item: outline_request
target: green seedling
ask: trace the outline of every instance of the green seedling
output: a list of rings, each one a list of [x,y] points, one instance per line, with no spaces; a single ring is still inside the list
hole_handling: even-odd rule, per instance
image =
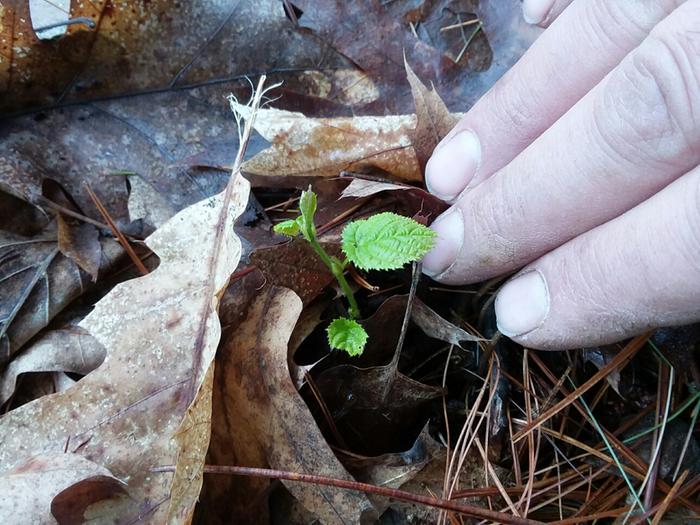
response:
[[[314,218],[317,206],[317,196],[311,189],[303,192],[300,199],[300,214],[297,218],[278,223],[274,228],[275,232],[292,237],[300,235],[309,242],[315,252],[335,277],[349,304],[348,313],[350,318],[343,317],[335,319],[327,329],[328,341],[331,348],[343,350],[352,356],[361,355],[369,337],[362,325],[356,321],[360,318],[360,311],[352,290],[345,276],[345,270],[350,263],[363,270],[393,270],[402,268],[405,264],[419,260],[433,247],[435,234],[432,230],[410,218],[389,212],[380,213],[366,219],[350,222],[342,232],[342,251],[345,256],[344,261],[329,255],[318,242]]]

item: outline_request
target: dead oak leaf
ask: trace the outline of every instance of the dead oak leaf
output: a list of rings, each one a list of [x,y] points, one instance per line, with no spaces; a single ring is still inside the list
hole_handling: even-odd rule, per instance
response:
[[[208,435],[207,406],[212,374],[210,365],[219,339],[220,327],[216,311],[219,295],[239,261],[241,242],[232,232],[235,219],[245,209],[250,185],[241,176],[235,176],[225,191],[181,211],[145,241],[160,258],[160,266],[148,275],[117,285],[80,324],[107,349],[104,364],[68,391],[43,398],[6,414],[0,421],[0,471],[7,469],[20,458],[32,456],[39,452],[75,452],[108,469],[128,483],[129,502],[117,501],[94,510],[101,519],[119,518],[128,521],[146,515],[154,522],[164,522],[168,515],[185,519],[192,512],[202,477],[197,466],[203,464]],[[153,474],[151,466],[178,464],[175,474]]]
[[[328,118],[309,118],[300,113],[276,109],[262,109],[254,127],[272,145],[244,163],[241,169],[250,175],[293,177],[334,177],[345,171],[359,172],[370,171],[386,173],[392,178],[408,182],[422,182],[425,163],[439,141],[450,131],[462,115],[450,113],[435,90],[428,90],[411,70],[406,66],[416,108],[416,115],[363,116]]]
[[[210,460],[216,464],[244,464],[250,466],[268,466],[277,469],[352,479],[332,452],[292,382],[288,365],[288,343],[303,307],[299,297],[291,290],[274,286],[263,289],[249,309],[247,317],[223,346],[217,357],[216,380]],[[373,513],[370,501],[363,494],[322,486],[285,482],[286,487],[309,510],[315,513],[326,524],[360,523],[364,515]],[[250,507],[254,497],[264,491],[269,481],[242,479],[227,479],[218,482],[208,508]],[[262,498],[260,507],[267,508]]]
[[[377,117],[377,116],[327,118],[308,118],[300,113],[276,109],[262,109],[256,121],[255,130],[273,144],[244,163],[242,169],[245,173],[262,176],[319,177],[335,177],[342,171],[360,171],[370,169],[386,172],[401,180],[412,181],[422,180],[418,164],[411,148],[409,132],[415,125],[415,117],[411,115]]]

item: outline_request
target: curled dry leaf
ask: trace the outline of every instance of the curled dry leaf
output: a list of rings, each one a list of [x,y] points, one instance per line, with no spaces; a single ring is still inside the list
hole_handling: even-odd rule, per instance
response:
[[[348,186],[341,193],[340,198],[350,198],[348,197],[361,198],[368,197],[383,191],[409,190],[414,186],[396,184],[387,182],[375,181],[358,178],[354,178]]]
[[[70,372],[85,375],[97,368],[104,361],[105,349],[100,343],[82,328],[76,326],[45,332],[10,363],[0,376],[0,405],[4,404],[13,394],[18,376],[25,373],[34,372]]]
[[[423,180],[408,134],[415,126],[414,115],[323,118],[317,119],[307,117],[300,113],[276,109],[262,109],[256,121],[255,130],[273,144],[244,163],[241,169],[246,173],[263,176],[318,177],[335,177],[342,171],[380,170],[402,180],[413,181]]]
[[[191,513],[201,484],[201,470],[209,434],[207,402],[212,375],[210,365],[219,339],[220,327],[216,312],[219,294],[238,263],[241,247],[239,239],[232,234],[234,220],[245,209],[250,185],[240,176],[234,176],[226,191],[183,210],[147,239],[146,243],[161,259],[161,265],[149,275],[117,285],[80,324],[106,348],[107,355],[103,364],[67,392],[44,398],[6,414],[0,421],[0,471],[7,469],[20,459],[37,453],[65,450],[77,453],[107,468],[117,476],[128,481],[129,502],[102,506],[94,511],[102,520],[118,517],[125,522],[147,514],[155,522],[163,522],[167,515],[185,520]],[[152,474],[150,467],[175,463],[179,466],[175,474]],[[179,449],[176,434],[180,443],[187,442],[188,447]]]
[[[300,113],[276,109],[265,109],[260,112],[255,128],[272,145],[244,163],[243,170],[251,175],[301,177],[335,177],[343,171],[378,171],[386,173],[396,179],[411,182],[421,182],[426,161],[435,147],[457,122],[462,114],[451,114],[435,90],[428,90],[406,63],[406,70],[414,99],[417,115],[339,117],[335,118],[309,118]],[[239,111],[246,112],[242,106]]]
[[[249,309],[247,318],[224,345],[217,360],[214,420],[209,460],[216,464],[244,464],[248,466],[269,466],[275,469],[352,479],[334,455],[293,384],[287,364],[288,342],[302,309],[302,303],[293,291],[279,287],[266,287]],[[362,494],[328,487],[284,482],[286,486],[299,501],[326,524],[359,523],[362,517],[373,513],[369,500]],[[266,512],[266,499],[263,494],[270,481],[228,478],[211,485],[210,496],[217,502],[207,507],[219,509],[224,513],[247,507],[251,514]],[[260,522],[262,516],[258,514],[254,522]],[[238,520],[252,517],[238,515]]]
[[[476,342],[485,341],[485,339],[471,334],[453,324],[442,317],[416,297],[411,314],[412,319],[421,329],[427,335],[433,338],[453,344],[460,347],[463,341],[469,341]]]
[[[344,455],[340,453],[343,463],[359,481],[380,486],[387,486],[393,488],[399,488],[413,478],[421,469],[427,465],[442,447],[429,435],[427,423],[412,446],[405,451],[388,453],[372,457],[366,457],[354,455]]]
[[[113,475],[108,469],[77,454],[56,452],[58,453],[37,455],[24,460],[0,476],[0,523],[36,523],[47,524],[83,522],[83,512],[89,505],[98,501],[123,494],[125,485]],[[72,514],[81,518],[79,521],[64,521],[67,502],[70,502]],[[59,495],[59,509],[55,513],[52,503]],[[86,481],[90,482],[89,486],[84,485],[75,492],[76,484]]]

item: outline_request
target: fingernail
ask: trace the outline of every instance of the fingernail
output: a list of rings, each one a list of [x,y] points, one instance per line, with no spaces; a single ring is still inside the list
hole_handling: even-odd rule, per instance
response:
[[[438,146],[426,165],[426,184],[430,192],[444,200],[451,200],[458,196],[468,185],[475,175],[481,160],[481,149],[479,140],[474,132],[466,130],[456,134],[445,143]]]
[[[441,274],[451,266],[455,261],[460,251],[464,238],[464,226],[462,213],[459,208],[453,208],[442,215],[430,226],[437,234],[434,248],[423,258],[423,272],[431,276],[435,276]]]
[[[539,271],[534,270],[517,277],[506,283],[501,289],[496,297],[495,308],[498,329],[504,335],[510,337],[522,336],[541,326],[547,316],[549,309],[549,295],[546,283],[543,276]]]
[[[554,0],[523,0],[523,18],[528,24],[535,25],[543,22],[553,6]]]

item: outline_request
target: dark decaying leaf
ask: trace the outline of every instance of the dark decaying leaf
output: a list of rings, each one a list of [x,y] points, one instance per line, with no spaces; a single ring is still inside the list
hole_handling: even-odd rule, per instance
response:
[[[278,469],[352,479],[333,454],[291,381],[287,364],[287,344],[303,305],[293,291],[277,287],[265,287],[250,308],[246,319],[225,343],[217,359],[212,434],[209,461],[219,464],[244,464],[248,466],[268,466]],[[267,506],[266,489],[270,481],[235,478],[225,478],[207,486],[207,509],[214,508],[230,522],[236,512],[237,519],[254,523],[263,522]],[[327,487],[304,484],[285,483],[294,496],[325,523],[358,523],[363,516],[374,514],[369,499],[359,494]],[[212,516],[207,523],[223,522]]]
[[[300,238],[296,238],[286,243],[270,247],[257,249],[251,256],[251,261],[265,276],[270,284],[286,287],[293,290],[302,300],[305,305],[314,299],[325,289],[335,281],[334,276],[319,258],[306,240]],[[341,252],[337,244],[321,243],[325,250],[332,255],[339,256]]]
[[[407,25],[402,24],[380,0],[364,0],[356,2],[346,2],[342,0],[334,0],[321,4],[307,0],[294,0],[293,4],[304,12],[299,24],[317,35],[336,50],[349,59],[380,85],[383,91],[389,90],[393,96],[402,91],[395,88],[401,86],[404,75],[403,65],[404,55],[411,64],[415,64],[421,77],[432,80],[441,80],[455,65],[453,61],[429,44],[416,38]],[[390,103],[390,97],[386,97],[383,102]],[[368,46],[373,50],[369,53]]]
[[[56,232],[51,230],[29,238],[0,231],[0,365],[8,361],[11,356],[75,298],[90,288],[91,280],[75,263],[60,253],[56,241]],[[101,244],[100,272],[105,272],[112,268],[123,252],[120,246],[112,239],[102,239]]]
[[[425,424],[430,410],[431,401],[442,394],[442,389],[423,384],[398,372],[398,361],[393,359],[407,303],[407,296],[394,296],[384,302],[374,315],[362,323],[369,335],[368,343],[362,355],[348,360],[346,364],[335,364],[342,356],[334,355],[332,359],[323,361],[312,370],[314,381],[339,430],[354,452],[371,456],[393,451],[396,447],[409,448]],[[307,397],[310,407],[319,406],[313,397]]]
[[[287,69],[310,64],[323,64],[323,49],[312,39],[298,33],[286,17],[281,2],[274,0],[226,3],[208,2],[173,2],[169,0],[152,0],[136,3],[109,0],[71,1],[70,17],[86,17],[94,22],[93,28],[85,24],[72,24],[63,38],[49,42],[40,42],[34,36],[27,0],[4,1],[0,16],[0,29],[4,38],[0,66],[0,114],[28,106],[41,106],[96,99],[100,97],[167,90],[225,81],[263,70]],[[241,30],[243,20],[246,30]]]
[[[540,29],[525,23],[522,18],[520,0],[438,0],[427,2],[380,2],[376,0],[364,0],[360,2],[344,2],[337,0],[321,4],[307,0],[296,0],[292,3],[303,10],[299,23],[355,64],[373,80],[381,95],[377,103],[366,105],[370,112],[376,113],[388,108],[393,113],[408,113],[411,109],[412,103],[408,87],[404,82],[404,55],[423,82],[432,82],[438,87],[448,106],[458,111],[466,111],[513,65],[540,33]],[[481,20],[481,27],[472,41],[470,27],[444,32],[444,27],[475,18]]]

